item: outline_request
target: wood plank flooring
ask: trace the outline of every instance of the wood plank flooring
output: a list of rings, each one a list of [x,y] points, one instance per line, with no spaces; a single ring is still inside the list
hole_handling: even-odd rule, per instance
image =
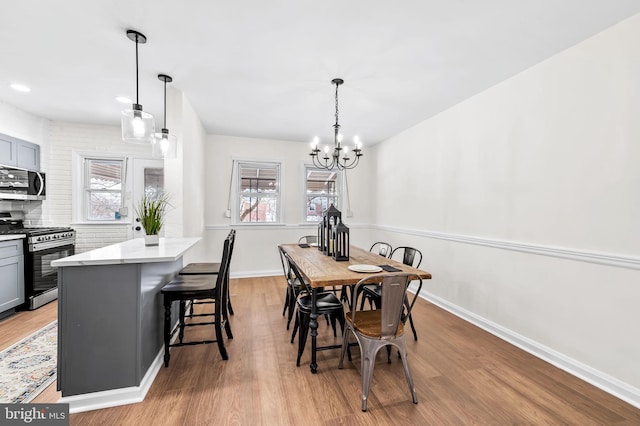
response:
[[[226,342],[230,360],[223,362],[215,344],[173,348],[169,368],[162,367],[143,403],[70,415],[72,425],[404,425],[506,425],[510,424],[615,425],[640,425],[640,410],[544,362],[423,300],[417,302],[413,315],[419,337],[417,342],[407,335],[408,350],[419,403],[412,404],[400,361],[394,356],[391,364],[386,364],[386,355],[383,350],[377,360],[366,414],[360,411],[361,382],[358,349],[353,347],[353,362],[346,361],[344,370],[337,369],[339,350],[318,352],[319,373],[313,376],[309,370],[309,341],[300,368],[295,366],[297,346],[290,343],[290,332],[285,329],[286,319],[281,316],[285,292],[283,276],[231,280],[231,294],[235,315],[230,318],[234,339]],[[56,318],[56,304],[52,303],[34,312],[19,313],[0,323],[0,348],[7,346]],[[321,320],[319,331],[319,343],[340,342],[340,337],[334,339],[330,328]],[[60,396],[54,384],[33,402],[55,402]],[[213,329],[194,330],[188,332],[213,336]]]

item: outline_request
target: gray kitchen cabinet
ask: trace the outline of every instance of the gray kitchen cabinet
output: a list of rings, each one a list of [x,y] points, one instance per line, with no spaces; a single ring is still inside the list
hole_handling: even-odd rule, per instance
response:
[[[0,281],[0,315],[5,312],[23,303],[24,303],[24,267],[23,244],[22,239],[13,239],[15,240],[0,241],[0,277],[3,277]]]
[[[37,171],[40,171],[40,146],[23,140],[6,135],[0,134],[0,165],[11,166]]]

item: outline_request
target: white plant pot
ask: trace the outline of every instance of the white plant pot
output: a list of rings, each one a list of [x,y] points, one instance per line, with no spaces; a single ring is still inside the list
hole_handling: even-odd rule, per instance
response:
[[[145,246],[152,246],[159,245],[159,235],[155,234],[156,235],[145,235]]]

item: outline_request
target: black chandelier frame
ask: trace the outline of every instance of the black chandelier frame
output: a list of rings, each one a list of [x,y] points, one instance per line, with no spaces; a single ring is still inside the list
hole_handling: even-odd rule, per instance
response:
[[[334,137],[334,144],[333,151],[327,149],[321,154],[321,150],[315,140],[310,153],[314,167],[322,169],[331,170],[335,169],[342,170],[352,169],[357,166],[362,155],[362,150],[358,141],[352,151],[354,157],[350,157],[349,149],[341,145],[339,117],[338,89],[345,81],[340,78],[336,78],[331,81],[335,86],[335,112]]]

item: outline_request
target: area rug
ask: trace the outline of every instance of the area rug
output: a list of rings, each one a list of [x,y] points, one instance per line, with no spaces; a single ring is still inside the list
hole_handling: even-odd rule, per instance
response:
[[[57,322],[56,320],[10,347],[0,352],[0,403],[28,403],[56,379],[57,353]]]

